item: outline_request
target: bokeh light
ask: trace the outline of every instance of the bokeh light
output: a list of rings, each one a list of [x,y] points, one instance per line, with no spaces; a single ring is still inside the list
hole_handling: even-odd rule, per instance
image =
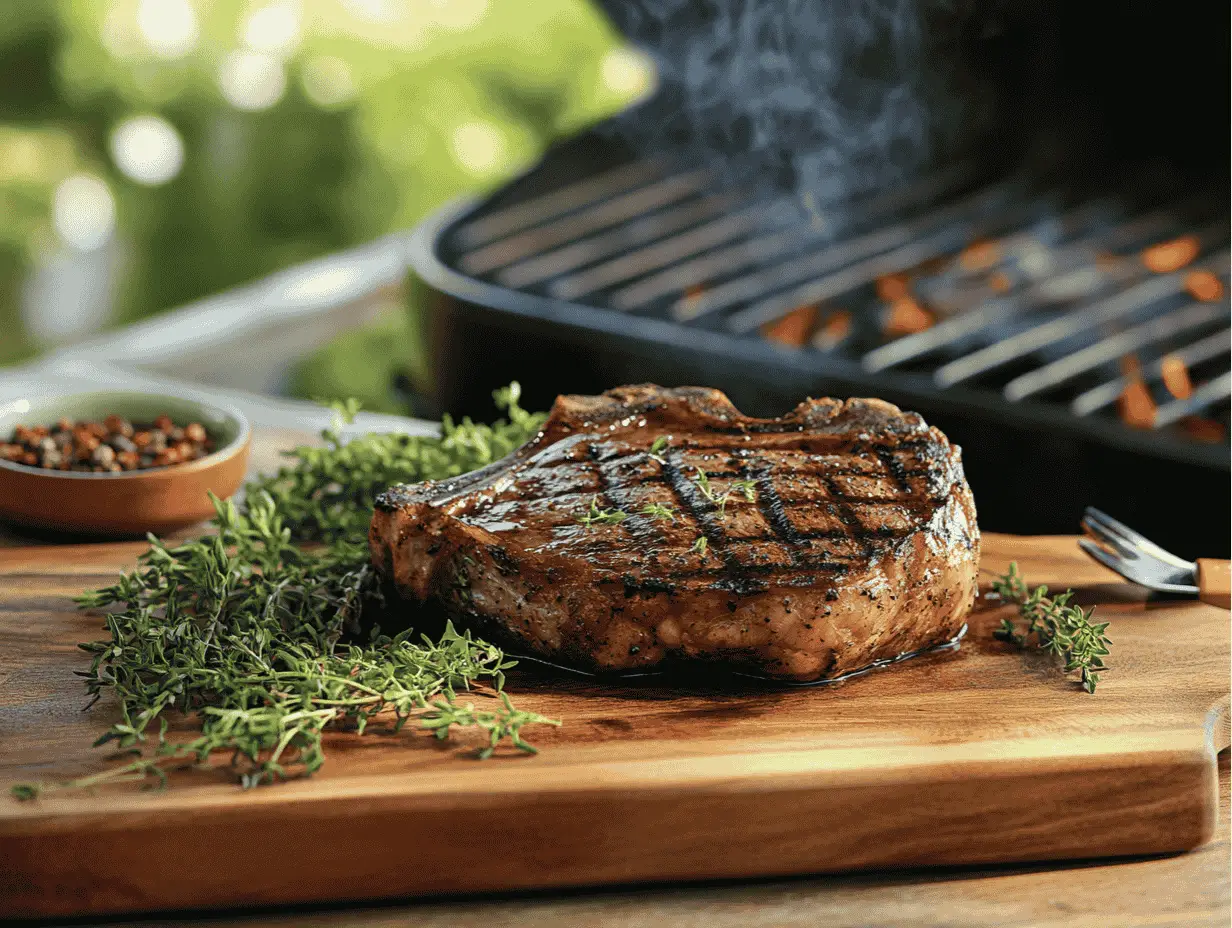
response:
[[[444,28],[459,31],[469,30],[479,25],[488,9],[488,0],[428,0],[428,5],[433,21]]]
[[[239,110],[253,112],[269,109],[282,98],[286,87],[286,75],[283,63],[273,55],[261,52],[236,50],[225,57],[219,69],[218,78],[220,90],[229,103]]]
[[[171,123],[158,115],[143,115],[127,119],[115,128],[110,137],[110,152],[114,163],[124,175],[141,184],[152,186],[164,184],[178,175],[184,160],[184,143],[179,133]]]
[[[137,10],[136,20],[142,36],[149,47],[157,56],[167,59],[177,59],[189,54],[197,45],[200,33],[196,12],[189,0],[141,0]]]
[[[642,51],[627,45],[623,45],[612,49],[603,56],[601,63],[601,78],[605,86],[614,92],[636,98],[644,97],[652,91],[656,85],[657,75],[652,61]]]
[[[65,243],[79,251],[91,251],[103,246],[112,236],[115,226],[116,210],[114,198],[109,187],[102,179],[90,174],[78,173],[67,178],[58,185],[53,196],[52,220],[56,232]]]
[[[302,13],[299,3],[289,0],[281,0],[254,10],[241,24],[242,41],[252,50],[285,57],[295,50],[301,39]]]
[[[483,121],[475,121],[460,125],[453,131],[451,139],[453,152],[459,164],[473,175],[481,176],[489,174],[503,166],[506,159],[506,145],[504,136],[499,128],[491,123]]]
[[[0,364],[32,353],[55,326],[41,317],[63,319],[73,301],[99,304],[80,319],[124,324],[322,255],[407,228],[450,198],[489,187],[531,161],[543,147],[616,111],[646,86],[648,72],[636,50],[609,51],[624,43],[591,0],[10,0],[9,7],[43,11],[0,20],[0,43],[31,64],[13,89],[30,109],[0,113],[0,295],[24,293],[35,275],[42,282],[21,302],[0,300],[0,333],[19,332],[17,340],[0,337]],[[364,392],[365,404],[389,402]]]
[[[110,55],[118,59],[130,59],[143,55],[147,46],[136,20],[136,5],[129,3],[113,2],[102,21],[100,28],[100,37],[103,45]]]
[[[318,56],[305,61],[301,73],[301,79],[305,95],[312,103],[323,108],[330,108],[346,104],[354,98],[356,90],[350,67],[344,60],[333,56]]]
[[[343,8],[354,17],[372,23],[392,23],[402,18],[405,11],[405,3],[401,0],[341,0]]]

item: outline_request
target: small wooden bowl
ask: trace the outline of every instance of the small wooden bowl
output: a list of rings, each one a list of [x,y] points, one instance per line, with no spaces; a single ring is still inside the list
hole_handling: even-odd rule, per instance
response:
[[[28,397],[0,404],[0,440],[8,441],[17,425],[52,425],[63,416],[75,421],[100,421],[112,413],[136,423],[148,423],[164,412],[179,426],[196,421],[205,427],[217,450],[207,456],[184,464],[116,473],[97,473],[45,470],[0,460],[0,519],[28,527],[96,536],[137,536],[149,532],[161,533],[208,520],[215,513],[207,492],[226,499],[240,487],[246,472],[251,438],[250,425],[239,411],[177,396],[130,392],[99,392],[49,397]]]

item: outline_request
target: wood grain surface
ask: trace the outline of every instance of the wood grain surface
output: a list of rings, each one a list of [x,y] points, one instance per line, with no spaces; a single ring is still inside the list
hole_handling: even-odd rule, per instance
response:
[[[1171,856],[984,868],[952,868],[745,881],[669,887],[630,887],[563,893],[539,893],[323,907],[307,907],[195,917],[158,918],[159,928],[475,928],[790,928],[1152,928],[1226,928],[1229,924],[1229,752],[1220,753],[1220,821],[1215,839],[1191,852]]]
[[[661,880],[703,879],[1170,852],[1195,848],[1210,838],[1216,822],[1216,752],[1227,745],[1229,614],[1198,602],[1153,601],[1081,555],[1072,538],[986,537],[987,576],[1016,559],[1031,582],[1074,588],[1111,623],[1114,659],[1095,696],[1087,696],[1043,653],[1019,653],[990,637],[1005,608],[983,608],[959,650],[915,659],[832,687],[788,688],[754,684],[716,691],[651,683],[615,685],[520,672],[510,680],[520,706],[563,719],[563,727],[528,732],[544,753],[475,762],[467,742],[442,744],[418,734],[330,737],[327,767],[315,778],[242,793],[220,772],[185,772],[162,794],[121,786],[89,793],[56,794],[27,805],[0,798],[0,913],[40,915],[264,904]],[[87,713],[73,671],[86,663],[74,643],[97,635],[99,619],[73,611],[69,596],[108,581],[144,548],[140,543],[9,548],[0,552],[0,781],[67,778],[100,769],[106,759],[86,747],[114,716],[106,699]]]

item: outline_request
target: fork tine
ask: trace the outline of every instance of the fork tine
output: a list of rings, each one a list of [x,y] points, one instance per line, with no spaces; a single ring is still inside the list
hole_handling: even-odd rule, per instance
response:
[[[1079,546],[1089,555],[1125,579],[1136,584],[1143,583],[1128,571],[1126,564],[1119,558],[1087,539],[1078,539]]]
[[[1099,524],[1108,531],[1119,536],[1127,543],[1139,549],[1144,553],[1178,569],[1192,571],[1196,570],[1196,564],[1184,560],[1160,547],[1144,536],[1103,512],[1094,507],[1087,507],[1084,516]]]
[[[1142,560],[1143,552],[1092,518],[1088,515],[1082,520],[1081,527],[1106,549],[1111,549],[1114,554],[1127,562]]]

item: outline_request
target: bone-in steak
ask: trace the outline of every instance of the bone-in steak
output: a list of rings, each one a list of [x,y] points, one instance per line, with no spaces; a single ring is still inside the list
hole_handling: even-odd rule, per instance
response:
[[[875,399],[810,400],[780,419],[746,418],[717,390],[643,385],[614,389],[601,396],[560,396],[539,436],[500,462],[457,479],[391,488],[379,499],[370,532],[372,559],[404,595],[421,601],[436,598],[473,628],[546,658],[600,671],[646,668],[673,656],[729,662],[795,681],[827,678],[952,639],[960,632],[976,591],[980,536],[958,449],[917,415]]]

